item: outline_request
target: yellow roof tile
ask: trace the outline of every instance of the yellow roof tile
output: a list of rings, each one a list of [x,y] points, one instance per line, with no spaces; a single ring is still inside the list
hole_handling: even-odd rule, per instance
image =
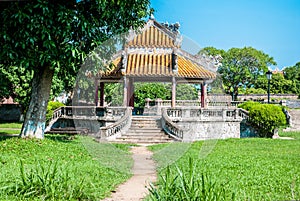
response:
[[[127,66],[124,75],[131,76],[142,77],[146,77],[150,76],[155,77],[159,76],[160,77],[166,76],[167,77],[173,76],[178,77],[188,78],[211,79],[216,77],[215,73],[209,71],[195,63],[189,60],[182,56],[178,56],[177,61],[178,68],[178,72],[173,72],[172,67],[172,54],[129,54],[127,60]],[[121,57],[119,57],[113,61],[115,68],[108,72],[101,75],[110,77],[115,76],[120,76],[122,61]]]
[[[169,48],[176,47],[174,43],[174,39],[170,36],[158,28],[154,26],[150,26],[142,32],[138,34],[130,41],[126,44],[126,47],[160,47]]]

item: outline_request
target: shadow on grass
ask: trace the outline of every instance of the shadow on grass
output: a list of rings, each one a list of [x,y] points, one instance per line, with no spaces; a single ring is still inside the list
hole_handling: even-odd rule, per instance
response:
[[[0,132],[0,141],[4,141],[11,138],[16,138],[19,136],[17,135],[11,135],[4,133]]]
[[[47,139],[55,141],[67,143],[72,142],[75,138],[76,140],[76,136],[72,135],[73,136],[68,135],[64,135],[58,134],[60,135],[50,134],[45,134],[45,139]],[[19,138],[19,135],[17,134],[9,134],[4,132],[0,132],[0,141],[4,141],[12,138]]]

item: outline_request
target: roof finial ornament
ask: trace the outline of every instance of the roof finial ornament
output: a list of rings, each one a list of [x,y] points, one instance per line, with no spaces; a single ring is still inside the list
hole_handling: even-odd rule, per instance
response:
[[[153,14],[151,14],[149,19],[151,20],[155,20],[155,18]]]

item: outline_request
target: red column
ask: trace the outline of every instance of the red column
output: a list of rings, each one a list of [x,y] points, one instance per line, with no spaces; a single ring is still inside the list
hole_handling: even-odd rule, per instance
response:
[[[201,86],[201,107],[204,108],[206,107],[206,83],[202,83]]]
[[[128,95],[128,80],[125,76],[123,79],[124,79],[123,82],[123,106],[127,107],[128,105],[128,101],[127,103],[128,97],[127,93]]]
[[[104,83],[102,82],[100,82],[100,106],[104,106]]]
[[[127,95],[127,103],[128,101],[127,105],[131,107],[134,107],[134,91],[133,78],[129,78],[128,80]]]
[[[134,84],[132,79],[131,81],[131,86],[130,84],[131,91],[130,95],[131,94],[129,105],[129,106],[134,107]]]
[[[95,101],[95,106],[98,106],[98,94],[99,96],[98,91],[98,81],[99,80],[95,79],[95,96],[94,103]]]
[[[175,107],[176,105],[176,81],[175,77],[172,77],[172,94],[171,107]]]

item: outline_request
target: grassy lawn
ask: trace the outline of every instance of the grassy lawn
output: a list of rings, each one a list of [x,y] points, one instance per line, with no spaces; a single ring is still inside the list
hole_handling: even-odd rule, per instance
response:
[[[109,195],[110,191],[117,185],[127,180],[131,175],[129,171],[133,163],[129,151],[129,145],[117,145],[98,143],[87,137],[77,137],[70,141],[67,136],[61,136],[51,135],[42,140],[26,140],[14,137],[8,137],[0,136],[0,167],[1,171],[0,176],[0,200],[99,200]]]
[[[211,152],[205,157],[199,156],[199,152],[203,147],[203,142],[197,142],[190,144],[190,146],[181,158],[167,168],[163,168],[159,169],[160,179],[158,184],[162,187],[155,191],[151,200],[166,200],[169,193],[173,200],[193,200],[193,194],[198,194],[197,196],[204,194],[212,200],[300,200],[300,132],[290,132],[288,133],[280,133],[280,136],[292,137],[296,138],[295,140],[265,139],[258,138],[238,139],[230,139],[206,142],[206,145],[214,145]],[[154,157],[160,167],[165,167],[166,159],[168,156],[161,154],[163,149],[167,149],[168,145],[155,145],[150,148],[154,151]],[[177,144],[180,150],[182,145]],[[202,188],[197,190],[195,186]],[[172,150],[177,150],[173,146]],[[193,162],[191,166],[190,158]],[[184,193],[178,192],[183,191]]]
[[[278,134],[282,137],[289,137],[293,138],[297,140],[300,140],[300,132],[282,132],[282,131]]]
[[[0,123],[0,136],[3,135],[19,134],[20,134],[21,128],[22,128],[22,124],[20,123]]]
[[[2,128],[6,128],[15,129],[13,128],[17,129],[21,129],[22,127],[22,123],[0,123],[0,129]]]

